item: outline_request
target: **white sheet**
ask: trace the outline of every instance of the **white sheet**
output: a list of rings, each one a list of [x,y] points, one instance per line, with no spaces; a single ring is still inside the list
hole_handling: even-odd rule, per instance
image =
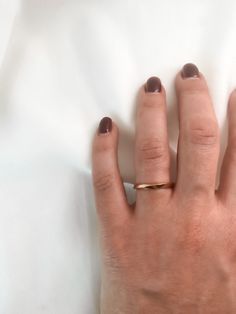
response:
[[[222,155],[226,142],[226,112],[228,95],[236,85],[236,4],[234,0],[163,1],[119,0],[66,0],[0,0],[0,314],[7,314],[66,314],[89,314],[98,313],[99,288],[99,255],[97,235],[97,224],[90,177],[90,145],[93,134],[101,117],[108,114],[117,122],[121,130],[120,160],[122,175],[127,182],[132,182],[134,178],[132,155],[134,125],[135,95],[138,88],[150,75],[158,75],[162,80],[168,92],[169,127],[171,146],[175,151],[178,127],[173,80],[175,74],[185,62],[195,62],[207,78],[222,134]],[[134,198],[131,187],[127,186],[129,198]]]

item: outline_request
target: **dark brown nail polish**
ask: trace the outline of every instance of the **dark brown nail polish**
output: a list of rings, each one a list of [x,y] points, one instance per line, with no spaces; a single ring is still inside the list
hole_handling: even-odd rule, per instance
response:
[[[99,124],[98,133],[101,134],[107,133],[111,132],[112,128],[112,119],[108,117],[104,117],[103,120],[102,118]]]
[[[157,77],[150,77],[147,81],[145,87],[145,91],[148,92],[154,93],[155,92],[160,92],[161,90],[161,80]]]
[[[195,65],[191,63],[188,63],[184,65],[182,69],[181,74],[183,79],[190,78],[198,78],[199,76],[199,71],[196,65]]]

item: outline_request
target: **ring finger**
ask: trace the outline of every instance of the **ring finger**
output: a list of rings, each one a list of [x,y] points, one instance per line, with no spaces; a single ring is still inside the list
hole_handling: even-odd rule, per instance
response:
[[[160,79],[152,76],[140,90],[136,120],[136,140],[135,151],[136,183],[155,183],[170,182],[170,155],[168,139],[167,122],[167,114],[165,90],[161,83]]]

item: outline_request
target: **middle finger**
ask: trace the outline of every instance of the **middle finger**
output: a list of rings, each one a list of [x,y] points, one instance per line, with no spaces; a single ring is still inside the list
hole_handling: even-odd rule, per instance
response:
[[[178,160],[178,175],[175,190],[183,195],[196,195],[200,193],[207,195],[211,194],[215,192],[215,186],[217,166],[219,154],[219,130],[217,121],[212,103],[206,82],[203,76],[198,70],[196,66],[192,64],[186,64],[176,78],[176,85],[178,102],[179,124],[180,128],[179,135]]]

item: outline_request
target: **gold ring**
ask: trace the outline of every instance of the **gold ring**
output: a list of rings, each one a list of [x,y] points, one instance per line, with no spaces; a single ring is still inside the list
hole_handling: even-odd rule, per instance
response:
[[[134,184],[133,188],[138,190],[139,189],[165,189],[174,187],[175,183],[173,182],[169,182],[165,183],[155,183],[147,184],[149,183]]]

